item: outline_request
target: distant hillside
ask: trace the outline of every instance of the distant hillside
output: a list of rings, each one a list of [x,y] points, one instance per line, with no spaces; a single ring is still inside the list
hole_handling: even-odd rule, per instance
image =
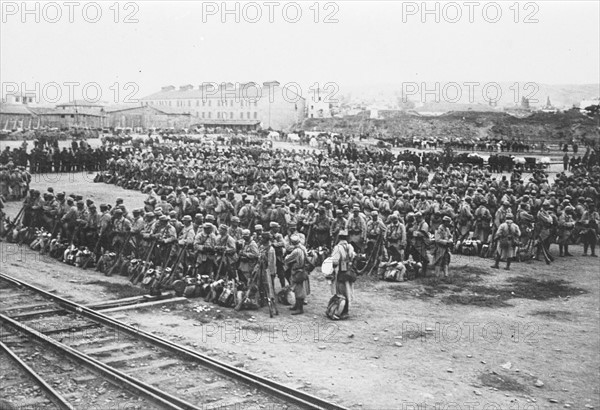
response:
[[[497,106],[502,107],[512,107],[520,104],[522,97],[530,98],[530,106],[536,107],[545,106],[548,96],[553,106],[560,108],[571,107],[579,104],[582,100],[600,97],[600,84],[560,84],[554,85],[523,81],[498,82],[501,91]],[[480,82],[472,87],[473,95],[469,96],[470,88],[461,81],[455,81],[461,86],[458,90],[450,86],[444,88],[450,81],[440,81],[436,92],[427,94],[426,90],[436,90],[436,82],[429,82],[423,87],[421,82],[415,83],[416,93],[406,95],[408,99],[416,104],[417,110],[430,111],[456,111],[468,109],[475,109],[488,110],[489,103],[484,97],[483,93],[485,82]],[[351,97],[352,101],[377,102],[387,101],[396,102],[402,99],[402,83],[370,86],[340,86],[340,95]],[[492,85],[487,89],[491,99],[495,96],[496,87]],[[480,104],[480,107],[464,107],[463,104]],[[453,101],[458,95],[462,96],[457,101]],[[453,105],[458,106],[453,109],[448,107]],[[436,95],[440,101],[436,103]]]
[[[472,111],[452,112],[437,116],[425,116],[398,112],[387,119],[370,119],[367,113],[350,117],[322,119],[306,119],[303,125],[304,130],[313,130],[357,134],[365,133],[382,135],[391,138],[433,137],[442,138],[487,138],[519,139],[534,141],[559,141],[577,138],[600,139],[598,121],[581,114],[578,110],[570,110],[565,112],[553,113],[535,112],[523,119],[504,112],[480,112]]]

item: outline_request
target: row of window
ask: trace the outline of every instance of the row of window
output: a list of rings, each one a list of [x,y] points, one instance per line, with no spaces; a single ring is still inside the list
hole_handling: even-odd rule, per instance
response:
[[[256,112],[250,113],[252,112],[240,112],[240,119],[258,119],[258,113]],[[216,117],[218,119],[234,119],[234,112],[222,112],[218,111]],[[202,112],[196,111],[196,117],[206,118],[211,119],[212,117],[212,112]]]
[[[234,107],[234,100],[224,100],[216,99],[216,107]],[[172,104],[173,100],[162,100],[160,101],[149,101],[149,105],[169,106],[173,106]],[[175,100],[176,107],[192,107],[193,100]],[[195,106],[197,107],[204,106],[212,107],[212,100],[195,100]],[[240,107],[257,107],[257,101],[251,101],[239,100]]]

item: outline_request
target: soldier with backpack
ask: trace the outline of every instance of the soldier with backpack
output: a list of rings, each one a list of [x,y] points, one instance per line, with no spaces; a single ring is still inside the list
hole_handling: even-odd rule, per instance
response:
[[[356,254],[353,247],[348,242],[348,233],[345,229],[339,232],[339,243],[334,247],[331,258],[334,266],[334,279],[332,287],[332,293],[335,292],[329,303],[327,310],[327,316],[334,320],[345,319],[349,317],[349,303],[353,290],[353,283],[356,279],[352,266],[353,260]]]
[[[299,236],[294,235],[290,238],[290,242],[293,248],[290,254],[286,256],[284,261],[286,266],[288,266],[291,272],[290,282],[292,283],[296,300],[296,304],[291,308],[292,312],[291,315],[298,315],[304,313],[303,309],[304,301],[307,295],[305,285],[305,283],[308,278],[308,272],[306,272],[305,266],[307,255],[306,249],[301,245]]]

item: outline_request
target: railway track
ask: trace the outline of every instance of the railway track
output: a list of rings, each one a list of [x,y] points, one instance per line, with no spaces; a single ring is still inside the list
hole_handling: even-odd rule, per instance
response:
[[[305,409],[344,409],[339,405],[326,401],[302,391],[280,384],[131,326],[104,314],[97,309],[107,306],[86,307],[4,274],[0,274],[0,340],[7,349],[13,349],[13,353],[31,358],[41,356],[50,363],[54,357],[68,359],[80,371],[92,372],[95,376],[88,380],[98,383],[105,381],[111,384],[108,400],[120,390],[122,397],[134,397],[132,403],[140,403],[141,408],[195,409]],[[66,403],[60,404],[60,400],[43,387],[44,372],[40,371],[39,380],[29,375],[57,408],[86,407],[86,398],[75,393],[63,398]],[[57,380],[52,379],[48,385],[61,385]],[[12,294],[11,300],[3,297]],[[1,354],[11,355],[7,350]],[[79,380],[87,380],[82,375]],[[46,368],[52,368],[51,362]],[[22,371],[28,372],[20,365]],[[32,353],[31,349],[39,349]]]

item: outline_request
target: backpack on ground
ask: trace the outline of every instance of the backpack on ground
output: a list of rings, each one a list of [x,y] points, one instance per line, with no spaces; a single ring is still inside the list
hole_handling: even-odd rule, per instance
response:
[[[340,317],[346,305],[346,297],[339,294],[335,294],[330,300],[327,307],[326,311],[326,315],[329,319],[334,320],[340,320]]]

